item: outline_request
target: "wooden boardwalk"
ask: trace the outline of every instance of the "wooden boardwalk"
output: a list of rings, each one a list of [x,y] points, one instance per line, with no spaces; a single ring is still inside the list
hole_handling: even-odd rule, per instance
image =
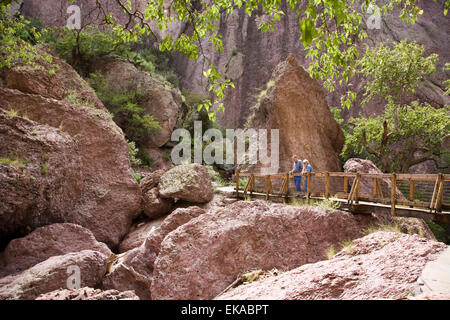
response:
[[[413,217],[450,222],[450,199],[445,199],[444,188],[450,185],[450,174],[377,174],[330,172],[320,172],[318,173],[309,173],[303,178],[307,180],[307,188],[301,197],[309,201],[319,201],[328,200],[340,203],[342,209],[355,213],[368,214],[375,212],[387,212],[394,216]],[[264,175],[249,173],[236,173],[235,177],[236,181],[235,187],[232,191],[232,196],[236,198],[255,198],[275,199],[283,201],[290,201],[298,196],[289,190],[293,183],[293,176],[287,173],[270,175]],[[430,201],[416,200],[415,183],[424,182],[434,183],[434,188]],[[407,183],[409,187],[409,198],[399,196],[398,183]],[[240,185],[245,178],[245,188]],[[362,186],[365,188],[365,194],[360,191]],[[311,187],[314,179],[315,188]],[[279,189],[273,186],[279,184]],[[337,189],[336,183],[341,184]],[[259,187],[255,184],[259,181]],[[370,194],[367,193],[370,188]]]

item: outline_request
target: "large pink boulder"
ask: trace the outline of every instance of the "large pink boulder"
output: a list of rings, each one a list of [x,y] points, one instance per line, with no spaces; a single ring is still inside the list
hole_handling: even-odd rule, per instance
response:
[[[144,243],[145,239],[159,227],[166,217],[164,216],[154,220],[137,223],[133,225],[130,231],[125,237],[119,246],[119,253],[123,253],[138,247]]]
[[[87,287],[84,287],[79,289],[63,289],[57,290],[47,293],[41,295],[35,300],[139,300],[139,297],[132,291],[128,291],[120,292],[116,290],[108,290],[104,291],[99,289],[95,289]]]
[[[358,221],[352,214],[340,211],[323,211],[315,207],[306,206],[300,207],[277,205],[268,206],[260,201],[249,202],[239,201],[227,207],[209,211],[181,226],[166,236],[161,245],[160,251],[153,268],[152,299],[211,299],[217,295],[236,279],[240,273],[250,269],[294,268],[304,264],[316,262],[325,258],[326,251],[331,245],[339,243],[347,239],[353,239],[361,234],[361,227]]]
[[[248,284],[239,286],[217,297],[217,299],[264,299],[273,300],[334,299],[404,299],[413,295],[417,279],[427,262],[435,259],[437,255],[447,247],[445,244],[420,238],[416,235],[408,235],[390,232],[377,232],[353,241],[351,245],[345,248],[332,259],[302,266],[277,276],[273,276]]]
[[[102,278],[106,271],[108,258],[103,254],[97,251],[87,250],[82,251],[70,253],[63,255],[52,257],[18,274],[5,277],[0,279],[0,300],[14,300],[18,299],[23,300],[35,299],[41,294],[62,288],[67,288],[68,282],[71,284],[69,277],[74,276],[76,271],[72,268],[79,267],[80,282],[80,286],[96,287],[100,284]]]
[[[141,299],[151,299],[151,286],[153,267],[155,261],[160,251],[160,245],[163,240],[168,234],[182,225],[197,217],[206,211],[196,206],[192,206],[187,208],[179,208],[175,210],[163,220],[160,226],[149,232],[145,241],[141,246],[126,252],[116,257],[103,281],[102,286],[105,289],[115,289],[121,291],[130,290],[134,290]]]
[[[213,197],[213,189],[210,176],[208,171],[204,166],[194,163],[193,164],[179,165],[169,170],[161,176],[159,187],[159,193],[162,198],[170,198],[183,200],[194,203],[205,203],[211,201]]]
[[[132,173],[129,157],[129,148],[122,131],[114,122],[105,108],[89,98],[96,95],[67,64],[56,70],[50,79],[70,78],[60,82],[49,82],[49,87],[39,88],[33,84],[48,76],[50,66],[42,61],[41,71],[19,66],[5,71],[8,88],[0,88],[1,109],[14,111],[19,115],[48,128],[55,133],[73,140],[74,147],[68,151],[60,151],[57,144],[50,144],[36,151],[44,150],[41,161],[43,177],[33,174],[39,181],[51,176],[55,181],[55,188],[64,182],[62,189],[66,193],[61,196],[56,192],[52,192],[53,184],[44,184],[42,189],[33,190],[19,198],[7,211],[7,218],[12,219],[25,214],[34,218],[17,223],[15,230],[3,233],[0,226],[0,237],[10,237],[29,232],[40,226],[60,222],[69,222],[79,224],[92,231],[97,240],[104,242],[111,248],[117,246],[131,226],[133,220],[141,211],[141,191]],[[39,206],[47,197],[56,198],[60,206],[54,210],[46,210]],[[26,142],[18,152],[18,157],[23,150],[26,156],[32,152],[25,147],[33,144]],[[59,168],[64,165],[68,166],[76,163],[77,176],[69,166],[67,173]],[[15,135],[7,139],[15,141],[15,145],[19,145],[23,136]],[[19,184],[9,183],[9,190],[14,191],[23,187]],[[11,196],[0,192],[0,203]],[[10,148],[2,144],[4,139],[0,139],[1,150]],[[26,207],[21,205],[23,199],[28,202]],[[0,186],[4,179],[0,174]]]
[[[383,174],[383,172],[370,160],[361,159],[357,158],[350,158],[344,165],[344,171],[350,173],[356,173],[379,174]],[[359,191],[360,195],[372,196],[373,192],[373,178],[361,178],[360,183]],[[392,184],[391,180],[387,179],[380,179],[381,192],[384,198],[390,198],[391,194],[391,190]],[[405,199],[405,198],[401,191],[397,187],[396,194],[397,199]],[[349,183],[353,183],[353,179],[349,179]]]
[[[100,252],[108,258],[112,253],[109,248],[103,243],[98,242],[90,231],[78,225],[67,223],[54,224],[38,228],[31,233],[24,237],[12,240],[0,255],[0,276],[17,273],[29,268],[51,257],[84,250],[91,250]]]

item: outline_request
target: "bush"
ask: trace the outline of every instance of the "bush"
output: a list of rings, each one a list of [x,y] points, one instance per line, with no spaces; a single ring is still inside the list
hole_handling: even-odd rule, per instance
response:
[[[138,90],[134,91],[117,91],[110,88],[102,75],[96,74],[91,74],[89,82],[96,92],[99,98],[113,115],[113,120],[122,128],[128,140],[135,142],[137,146],[142,145],[153,133],[161,128],[158,122],[152,115],[146,114],[144,109],[138,105],[138,101],[142,97],[142,93]]]
[[[137,157],[139,150],[136,146],[134,141],[127,141],[128,143],[129,151],[129,155],[130,161],[133,166],[138,166],[142,165],[142,160]]]

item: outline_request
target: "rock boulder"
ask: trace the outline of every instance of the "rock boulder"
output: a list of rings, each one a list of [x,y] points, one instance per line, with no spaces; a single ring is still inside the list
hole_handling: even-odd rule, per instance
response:
[[[73,216],[73,209],[83,192],[85,185],[83,178],[81,153],[76,140],[68,134],[56,128],[46,126],[3,110],[5,99],[0,102],[0,237],[6,240],[25,234],[42,225],[50,223],[71,220]],[[23,102],[23,107],[27,107],[27,101]],[[24,116],[24,112],[19,114]]]
[[[304,264],[316,262],[325,258],[325,253],[330,246],[348,239],[353,239],[361,234],[361,226],[352,214],[339,211],[326,212],[314,207],[300,207],[273,205],[269,208],[261,201],[248,202],[240,201],[226,207],[210,211],[197,217],[168,234],[162,242],[159,254],[155,261],[151,291],[153,299],[211,299],[217,295],[235,280],[240,273],[251,269],[293,268]]]
[[[34,205],[48,194],[52,197],[56,196],[61,197],[60,217],[56,219],[50,215],[51,211],[47,211],[32,223],[25,222],[20,226],[33,229],[41,225],[59,222],[70,222],[82,225],[92,231],[97,239],[114,247],[128,230],[134,217],[141,212],[141,193],[138,185],[131,172],[128,150],[128,146],[121,130],[116,125],[106,111],[76,104],[68,101],[51,99],[10,89],[0,89],[0,108],[7,110],[15,110],[18,114],[54,130],[59,134],[63,134],[75,141],[76,151],[71,150],[61,154],[56,147],[47,147],[43,154],[48,154],[49,160],[42,159],[40,163],[46,169],[41,172],[48,172],[51,178],[54,174],[60,182],[50,186],[55,189],[60,183],[68,195],[48,191],[36,192],[34,202],[25,208],[21,205],[23,197],[15,197],[18,204],[10,209],[13,215],[18,215],[25,210],[28,216],[38,216],[39,208]],[[58,162],[66,166],[72,165],[75,169],[66,171],[59,169]],[[9,184],[13,191],[19,184]],[[27,156],[26,152],[17,156]],[[0,197],[8,197],[3,192]],[[5,140],[1,139],[2,149]],[[73,170],[77,170],[74,177]],[[27,150],[25,145],[22,149]]]
[[[299,63],[294,55],[290,55],[285,61],[280,63],[274,70],[266,92],[253,109],[253,113],[249,116],[248,127],[256,129],[279,129],[279,171],[286,172],[292,169],[291,157],[295,154],[301,159],[308,159],[316,172],[328,171],[333,172],[340,171],[340,166],[338,155],[341,151],[344,141],[344,136],[338,124],[333,117],[327,104],[323,90],[319,83],[311,78]],[[263,165],[254,165],[252,171],[265,169]],[[268,139],[268,150],[271,148],[270,139]]]
[[[83,250],[83,251],[52,257],[16,275],[8,276],[0,279],[0,300],[24,300],[35,299],[42,294],[63,288],[67,288],[69,277],[74,274],[75,270],[69,268],[79,267],[80,274],[81,286],[97,287],[106,271],[107,263],[107,257],[100,252],[89,250]]]
[[[415,281],[428,261],[432,260],[447,247],[445,244],[424,239],[417,236],[388,232],[377,232],[356,240],[330,260],[309,264],[281,274],[248,284],[239,286],[217,297],[217,299],[264,299],[273,300],[334,299],[404,299],[414,294]]]
[[[35,300],[139,300],[139,298],[133,291],[128,291],[120,292],[116,290],[108,290],[104,291],[99,289],[95,289],[87,287],[84,287],[79,289],[63,289],[57,290],[47,293],[41,295]]]
[[[161,177],[159,185],[159,194],[164,198],[179,199],[194,203],[205,203],[210,201],[213,197],[213,189],[210,176],[207,170],[204,166],[194,163],[193,164],[183,165],[179,165],[169,170],[163,175]]]
[[[76,252],[84,250],[91,250],[100,252],[108,258],[112,253],[105,244],[98,242],[90,231],[78,225],[67,223],[54,224],[38,228],[25,237],[12,240],[0,255],[0,277],[5,275],[18,273],[52,257],[66,254],[72,252]]]
[[[161,147],[169,141],[177,120],[182,101],[181,94],[178,90],[171,87],[168,83],[160,81],[149,74],[136,68],[133,64],[123,60],[107,60],[95,65],[94,71],[103,75],[110,88],[117,91],[139,91],[141,96],[139,99],[139,105],[149,114],[153,116],[159,122],[161,129],[151,136],[148,142],[149,147]],[[116,80],[120,78],[120,82]]]

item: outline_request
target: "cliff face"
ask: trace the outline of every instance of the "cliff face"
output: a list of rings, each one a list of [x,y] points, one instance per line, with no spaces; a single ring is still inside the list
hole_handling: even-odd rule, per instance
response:
[[[286,59],[290,53],[294,53],[302,66],[307,67],[306,52],[299,40],[300,36],[298,25],[298,21],[293,13],[288,13],[276,24],[273,32],[267,32],[263,34],[258,30],[256,20],[259,16],[248,17],[243,10],[238,10],[228,17],[223,17],[220,23],[220,31],[223,37],[224,50],[221,55],[205,44],[202,45],[206,56],[216,63],[221,71],[225,72],[226,76],[234,81],[236,88],[229,91],[225,98],[226,113],[219,116],[219,120],[223,125],[234,126],[242,126],[250,113],[250,107],[255,104],[255,97],[268,81],[275,66]],[[382,19],[381,29],[368,30],[368,44],[372,45],[388,39],[399,41],[405,38],[424,44],[427,54],[436,53],[440,56],[435,74],[428,78],[424,85],[417,91],[415,98],[428,102],[437,108],[450,101],[442,97],[442,82],[450,77],[449,73],[442,70],[443,65],[450,60],[450,55],[447,46],[450,40],[449,33],[442,30],[450,30],[450,19],[443,15],[443,1],[423,1],[418,2],[424,13],[413,26],[402,22],[398,16],[398,11],[388,14],[383,14]],[[182,78],[182,86],[195,91],[205,91],[206,84],[202,74],[202,59],[196,62],[180,57],[175,65]],[[342,114],[347,120],[350,116],[378,114],[383,111],[384,105],[383,101],[376,101],[369,104],[362,110],[359,98],[354,107]],[[346,92],[348,88],[340,88],[332,94],[326,93],[327,102],[331,106],[339,106],[342,93]],[[356,80],[353,85],[354,89],[361,91],[364,86],[363,82]],[[287,12],[286,5],[283,1],[283,10]]]
[[[228,91],[225,99],[226,113],[218,116],[221,125],[235,127],[242,126],[250,113],[250,107],[255,104],[255,97],[271,77],[273,69],[291,53],[295,55],[302,66],[307,67],[306,52],[299,41],[300,35],[298,21],[294,13],[289,13],[287,5],[283,1],[282,8],[286,13],[276,25],[273,32],[261,33],[258,29],[256,20],[260,15],[249,16],[242,10],[237,10],[231,16],[223,17],[220,22],[220,31],[222,35],[224,48],[223,53],[216,52],[213,47],[203,42],[202,46],[206,59],[201,57],[196,62],[181,56],[175,61],[175,67],[181,77],[181,87],[201,93],[207,93],[207,85],[202,73],[209,64],[205,60],[212,60],[226,76],[234,81],[236,88]],[[413,26],[403,22],[399,19],[399,10],[382,15],[381,29],[368,30],[367,44],[372,45],[390,39],[398,41],[406,38],[423,44],[427,50],[427,54],[436,53],[440,56],[436,72],[417,90],[416,96],[407,98],[408,101],[413,98],[428,102],[437,107],[450,103],[450,98],[442,96],[443,81],[450,78],[450,72],[443,71],[443,65],[450,60],[450,54],[447,48],[449,41],[450,19],[443,15],[444,0],[433,1],[419,0],[418,2],[424,13]],[[24,15],[41,20],[44,25],[60,26],[65,25],[69,16],[67,9],[70,4],[64,0],[22,0],[21,10]],[[87,0],[75,0],[73,4],[80,5],[83,25],[91,23],[102,24],[101,13],[96,7],[94,3]],[[345,119],[360,114],[364,116],[382,113],[384,106],[383,100],[369,103],[363,110],[358,97],[354,107],[342,113]],[[106,11],[114,13],[120,23],[125,23],[128,21],[114,0],[99,0]],[[334,93],[325,93],[329,106],[340,106],[340,95],[347,91],[347,87],[337,89]],[[166,32],[176,35],[187,30],[183,23],[173,23]],[[364,86],[364,82],[357,80],[353,81],[353,88],[360,92]],[[132,1],[137,10],[145,7],[145,1]]]
[[[279,129],[279,149],[280,171],[285,172],[292,168],[291,156],[296,153],[301,159],[308,158],[315,171],[340,171],[340,166],[338,156],[342,149],[344,138],[342,131],[330,112],[321,87],[315,80],[311,79],[306,71],[302,68],[294,55],[289,55],[287,59],[276,67],[264,95],[259,97],[259,102],[252,109],[252,113],[247,124],[250,128],[267,129]]]

